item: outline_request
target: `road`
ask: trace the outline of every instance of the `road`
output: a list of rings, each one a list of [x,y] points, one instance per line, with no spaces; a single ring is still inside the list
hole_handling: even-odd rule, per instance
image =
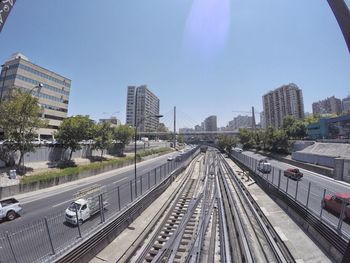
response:
[[[0,262],[32,262],[46,258],[52,254],[70,247],[76,242],[80,240],[79,236],[86,237],[101,224],[101,213],[98,213],[87,220],[79,227],[71,225],[65,222],[65,210],[72,201],[75,193],[84,188],[97,184],[104,186],[103,200],[109,204],[104,211],[104,216],[106,220],[116,215],[120,209],[132,201],[135,197],[135,184],[131,183],[134,178],[134,165],[126,167],[92,177],[83,179],[70,183],[34,192],[15,196],[24,206],[22,216],[11,222],[3,222],[0,226]],[[169,156],[177,157],[181,153],[172,153],[146,161],[142,162],[137,165],[137,188],[138,196],[147,189],[160,182],[162,178],[181,165],[186,158],[193,152],[189,150],[182,155],[182,161],[176,161],[176,157],[171,161],[167,160]],[[9,235],[7,236],[5,231],[8,231]],[[11,250],[10,243],[13,249]]]
[[[19,195],[14,197],[19,200],[23,207],[20,217],[15,220],[10,222],[6,221],[0,224],[0,233],[6,231],[10,231],[24,225],[30,224],[30,223],[49,215],[57,213],[67,208],[68,204],[72,201],[73,195],[75,193],[79,190],[95,184],[99,184],[107,186],[107,191],[113,187],[115,188],[128,182],[129,181],[134,179],[134,165],[129,166],[105,173],[102,176],[100,175],[79,180],[69,183],[34,192]],[[154,170],[154,168],[166,163],[169,156],[175,155],[173,152],[165,155],[149,160],[137,164],[137,175],[139,176],[145,174],[150,171]]]
[[[279,171],[281,171],[280,187],[290,195],[300,202],[305,205],[307,203],[310,210],[312,210],[315,214],[320,216],[322,213],[322,219],[326,220],[335,227],[337,227],[339,222],[339,218],[329,213],[321,208],[321,202],[324,194],[346,193],[350,193],[350,184],[340,181],[338,181],[320,174],[300,168],[298,168],[303,174],[303,178],[299,182],[289,179],[283,175],[283,171],[289,168],[295,168],[295,166],[258,154],[250,151],[244,151],[239,155],[251,157],[256,160],[267,159],[274,168],[271,174],[267,175],[259,174],[266,178],[275,185],[278,185]],[[350,226],[344,222],[343,222],[341,230],[348,236],[350,236]],[[309,184],[310,184],[310,190],[309,201],[307,201]]]

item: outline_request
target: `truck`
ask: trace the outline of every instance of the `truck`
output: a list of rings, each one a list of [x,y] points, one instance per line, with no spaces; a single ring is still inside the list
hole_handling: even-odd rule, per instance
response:
[[[90,218],[94,215],[101,211],[101,201],[100,197],[104,193],[103,188],[99,185],[94,185],[90,187],[86,188],[79,191],[74,195],[75,201],[73,201],[65,211],[65,221],[73,225],[81,224],[85,221]],[[108,205],[108,201],[102,201],[104,210]]]
[[[10,199],[1,200],[0,203],[0,220],[7,219],[8,221],[12,221],[13,220],[19,215],[19,213],[22,209],[21,205],[20,205],[19,201],[14,198],[8,198]]]
[[[257,168],[259,171],[265,174],[269,174],[271,171],[271,164],[265,159],[261,159],[263,160],[259,160]]]
[[[299,169],[295,168],[290,168],[284,171],[284,176],[288,177],[295,180],[299,180],[303,177],[303,173],[300,172]]]

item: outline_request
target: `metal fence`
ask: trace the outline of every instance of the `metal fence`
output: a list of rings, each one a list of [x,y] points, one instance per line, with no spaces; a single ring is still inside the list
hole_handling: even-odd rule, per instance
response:
[[[233,151],[232,156],[247,167],[266,182],[291,198],[333,229],[341,236],[348,240],[350,236],[350,205],[344,200],[336,204],[337,199],[334,198],[336,193],[335,191],[321,185],[319,183],[313,182],[304,177],[300,180],[294,180],[284,175],[284,170],[277,167],[272,167],[271,173],[263,173],[258,170],[258,160],[249,156]],[[329,197],[335,200],[332,200],[334,207],[338,205],[337,210],[338,212],[325,209],[323,205],[323,200]]]
[[[137,201],[169,177],[176,170],[188,165],[194,155],[199,151],[196,148],[183,154],[181,159],[173,160],[159,166],[136,178],[136,180],[130,180],[121,184],[115,184],[103,186],[101,192],[94,196],[99,198],[99,212],[93,215],[81,224],[71,224],[66,221],[64,209],[30,224],[22,227],[13,232],[0,233],[0,262],[12,263],[45,262],[52,262],[52,259],[57,257],[77,244],[89,238],[91,234],[104,227],[106,223],[118,217],[122,212],[127,210],[133,202]],[[73,200],[67,203],[65,207],[68,207]]]

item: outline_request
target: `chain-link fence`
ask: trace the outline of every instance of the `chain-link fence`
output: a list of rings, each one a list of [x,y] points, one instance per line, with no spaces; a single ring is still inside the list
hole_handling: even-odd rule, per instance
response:
[[[183,153],[181,157],[161,165],[149,171],[133,180],[128,181],[121,184],[116,184],[105,186],[101,186],[98,192],[81,201],[72,199],[72,201],[67,203],[67,210],[63,210],[34,222],[27,226],[20,227],[17,231],[4,233],[0,234],[0,262],[12,263],[45,262],[49,262],[53,256],[60,255],[78,243],[88,238],[92,233],[101,228],[108,222],[115,218],[128,208],[131,204],[151,191],[165,180],[175,171],[187,165],[199,149],[195,148],[190,151]]]
[[[338,193],[323,186],[316,182],[311,181],[307,177],[297,180],[289,177],[285,170],[273,166],[269,173],[264,173],[258,170],[258,160],[250,156],[248,156],[238,152],[233,152],[232,156],[237,160],[243,164],[257,175],[268,183],[287,195],[305,208],[310,212],[321,220],[325,222],[332,228],[348,240],[350,236],[350,206],[349,199],[345,198],[346,193]],[[350,196],[350,190],[347,194]]]

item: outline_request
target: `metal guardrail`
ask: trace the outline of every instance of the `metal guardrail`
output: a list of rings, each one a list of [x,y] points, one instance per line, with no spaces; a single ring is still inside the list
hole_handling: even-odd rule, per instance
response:
[[[296,190],[294,196],[290,195],[288,191],[289,181],[288,179],[285,191],[282,189],[280,181],[281,173],[279,173],[278,184],[275,186],[273,177],[271,182],[268,177],[269,176],[264,177],[256,172],[256,165],[254,165],[253,159],[246,158],[245,160],[237,158],[237,156],[230,155],[237,161],[239,166],[249,171],[256,181],[267,193],[276,197],[283,202],[290,208],[294,211],[319,233],[321,235],[335,248],[342,254],[344,255],[347,247],[347,241],[338,227],[336,228],[323,218],[322,217],[322,212],[318,215],[312,210],[310,210],[309,203],[311,183],[310,181],[307,194],[306,205],[297,199],[298,195],[298,187],[299,183],[297,182]],[[339,218],[339,222],[343,220]],[[341,224],[339,224],[341,228]]]

